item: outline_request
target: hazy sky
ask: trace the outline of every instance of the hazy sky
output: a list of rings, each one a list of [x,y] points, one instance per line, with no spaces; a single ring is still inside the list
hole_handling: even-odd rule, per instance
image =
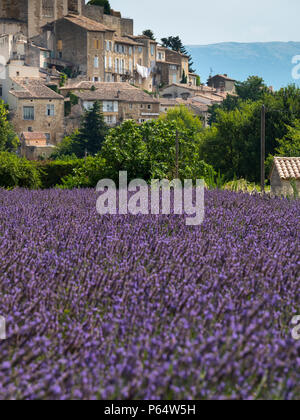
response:
[[[280,41],[300,41],[300,0],[294,0],[216,0],[212,1],[190,0],[186,1],[182,0],[110,0],[112,9],[121,11],[124,17],[132,17],[135,21],[135,33],[140,33],[147,28],[151,28],[159,39],[164,36],[179,35],[185,44],[203,44],[221,42],[257,42]]]

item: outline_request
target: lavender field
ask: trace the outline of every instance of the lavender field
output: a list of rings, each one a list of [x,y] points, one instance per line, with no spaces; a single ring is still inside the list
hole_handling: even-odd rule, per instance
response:
[[[300,399],[300,342],[293,339],[291,333],[293,316],[300,313],[299,276],[300,270],[299,253],[300,201],[276,199],[226,191],[206,191],[206,220],[200,227],[187,227],[180,216],[100,216],[95,212],[96,196],[93,190],[59,191],[0,190],[0,314],[7,319],[7,340],[0,342],[0,399]]]

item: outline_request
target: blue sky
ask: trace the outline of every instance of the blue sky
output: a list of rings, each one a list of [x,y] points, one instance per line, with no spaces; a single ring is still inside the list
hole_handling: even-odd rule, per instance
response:
[[[237,0],[217,0],[211,1],[191,0],[187,1],[177,0],[110,0],[112,9],[121,11],[124,17],[132,17],[135,21],[135,33],[140,33],[147,28],[152,28],[159,40],[162,36],[179,35],[185,44],[205,44],[221,42],[259,42],[282,41],[300,41],[299,19],[300,15],[300,0],[253,0],[249,1]]]

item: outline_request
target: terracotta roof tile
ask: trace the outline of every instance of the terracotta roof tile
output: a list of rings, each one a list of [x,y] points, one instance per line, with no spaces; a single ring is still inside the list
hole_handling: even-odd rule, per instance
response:
[[[274,159],[274,163],[277,170],[281,179],[286,180],[294,179],[299,180],[300,180],[300,157],[275,157]]]
[[[51,89],[47,87],[42,79],[34,78],[24,78],[18,77],[16,78],[12,78],[12,81],[19,86],[21,90],[12,89],[9,93],[18,98],[23,99],[63,99],[63,96],[57,93]]]
[[[94,20],[88,18],[84,16],[81,16],[69,14],[69,15],[65,16],[64,19],[88,31],[95,32],[104,32],[108,31],[111,32],[115,32],[115,31],[100,23]]]
[[[85,101],[101,101],[105,100],[112,101],[138,102],[149,103],[159,103],[159,101],[155,98],[138,88],[134,87],[127,83],[107,83],[103,82],[96,85],[96,90],[86,90],[81,92],[77,92],[76,95],[81,99]]]
[[[22,135],[23,136],[25,140],[47,140],[45,133],[39,132],[23,132]]]

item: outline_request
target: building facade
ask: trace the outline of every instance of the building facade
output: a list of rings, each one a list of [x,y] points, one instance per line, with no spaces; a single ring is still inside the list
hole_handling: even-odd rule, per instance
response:
[[[12,123],[19,138],[23,132],[33,132],[44,133],[49,144],[57,145],[61,140],[65,134],[64,119],[64,97],[55,92],[46,86],[37,78],[26,78],[19,77],[11,79],[12,83],[8,96],[7,102],[9,106]]]

